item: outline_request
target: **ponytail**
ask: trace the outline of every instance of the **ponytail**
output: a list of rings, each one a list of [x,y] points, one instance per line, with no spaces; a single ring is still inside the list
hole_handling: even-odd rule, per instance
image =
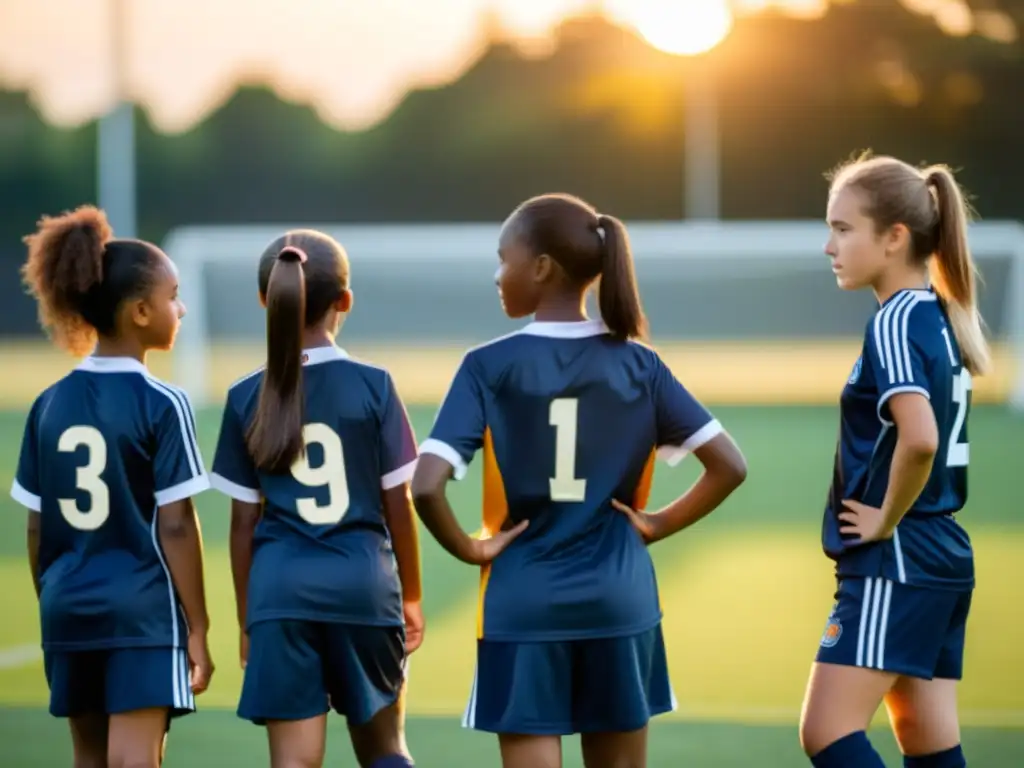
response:
[[[107,316],[97,317],[96,304],[103,304],[100,289],[104,281],[104,252],[113,234],[104,212],[92,206],[83,206],[57,217],[42,216],[36,232],[23,239],[29,250],[27,259],[20,272],[29,292],[37,299],[40,324],[52,337],[56,344],[77,356],[88,354],[96,342],[97,330],[108,333],[112,328],[102,327]],[[107,310],[113,325],[113,307],[99,307]]]
[[[598,227],[604,243],[604,250],[599,291],[599,307],[602,318],[613,336],[621,339],[646,338],[648,328],[637,286],[630,243],[624,223],[614,217],[601,214],[598,218]]]
[[[260,391],[255,417],[246,435],[247,446],[257,468],[267,473],[276,474],[287,472],[296,459],[305,451],[302,433],[304,412],[302,365],[303,334],[306,311],[306,288],[303,264],[308,260],[306,254],[296,247],[286,246],[279,254],[270,274],[265,296],[267,312],[267,363]]]
[[[976,269],[967,240],[967,229],[970,213],[962,192],[949,168],[945,166],[934,166],[924,171],[926,183],[935,195],[938,213],[937,247],[930,268],[931,280],[936,292],[944,302],[949,321],[961,351],[964,366],[973,374],[982,375],[991,369],[991,354],[983,329],[983,322],[976,303]]]

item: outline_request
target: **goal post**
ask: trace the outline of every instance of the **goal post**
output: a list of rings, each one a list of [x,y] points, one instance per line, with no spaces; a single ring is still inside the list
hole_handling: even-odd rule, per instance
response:
[[[657,347],[676,345],[688,382],[695,376],[704,383],[703,397],[737,399],[746,391],[750,401],[780,401],[787,390],[793,403],[807,401],[820,389],[834,402],[836,370],[850,364],[873,304],[869,295],[838,291],[823,252],[828,229],[819,221],[641,222],[628,224],[640,286]],[[368,351],[403,349],[412,377],[427,377],[425,356],[438,349],[461,350],[521,325],[505,319],[492,292],[499,227],[495,224],[306,225],[334,236],[349,252],[356,303],[352,318],[346,321],[344,344]],[[200,405],[219,401],[228,374],[241,376],[242,361],[251,367],[262,359],[264,320],[256,299],[258,257],[279,234],[301,225],[242,225],[238,226],[190,226],[171,231],[163,246],[178,266],[182,297],[189,308],[173,356],[173,377]],[[980,382],[977,397],[1005,402],[1024,412],[1024,224],[1008,221],[973,223],[968,234],[983,276],[981,305],[997,351],[997,371],[991,382]],[[716,376],[699,379],[710,365],[720,368]],[[830,378],[826,384],[810,380],[823,375]],[[448,355],[442,368],[459,359]],[[438,386],[425,388],[433,398]]]

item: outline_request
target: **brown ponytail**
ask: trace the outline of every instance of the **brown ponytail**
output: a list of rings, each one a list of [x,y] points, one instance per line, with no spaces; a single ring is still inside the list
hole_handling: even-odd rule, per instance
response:
[[[967,229],[970,213],[962,192],[949,167],[938,165],[924,170],[925,181],[935,195],[938,213],[937,246],[930,268],[931,280],[937,294],[944,300],[949,321],[961,351],[964,365],[972,374],[981,375],[987,373],[991,366],[991,353],[984,334],[982,320],[976,304],[976,268],[967,240]]]
[[[629,238],[624,224],[618,218],[602,214],[598,219],[599,232],[604,242],[604,253],[598,297],[601,316],[613,336],[621,339],[646,338],[648,327],[638,290]]]
[[[286,246],[280,252],[271,270],[265,294],[267,313],[267,363],[261,387],[256,414],[246,436],[247,446],[257,468],[265,472],[276,474],[285,473],[304,451],[303,435],[304,399],[302,369],[303,334],[306,314],[306,283],[303,264],[308,260],[305,252],[293,246]]]
[[[106,244],[111,240],[112,231],[103,212],[92,206],[84,206],[57,217],[42,216],[36,232],[24,238],[29,252],[21,273],[29,292],[37,299],[40,323],[57,345],[78,356],[88,354],[96,343],[96,329],[89,310],[104,278],[103,260]]]

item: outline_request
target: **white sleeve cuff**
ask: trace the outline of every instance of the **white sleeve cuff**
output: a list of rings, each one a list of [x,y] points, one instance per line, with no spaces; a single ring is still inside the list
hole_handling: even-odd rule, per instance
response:
[[[155,499],[158,506],[162,506],[168,504],[187,498],[189,498],[208,489],[211,485],[209,476],[204,473],[167,489],[155,492]]]
[[[381,486],[382,490],[388,490],[396,487],[408,482],[412,479],[417,463],[417,459],[413,459],[412,461],[405,465],[385,474],[381,478]]]
[[[432,454],[438,456],[446,461],[453,467],[455,480],[460,480],[464,478],[468,469],[468,465],[454,448],[442,441],[431,438],[424,441],[420,448],[420,454]]]
[[[724,431],[723,427],[717,419],[713,419],[688,438],[681,446],[659,446],[657,453],[658,458],[664,461],[671,467],[678,465],[686,456],[701,447]]]
[[[248,503],[259,503],[261,499],[261,490],[244,487],[214,472],[210,474],[210,479],[212,487],[231,498],[238,501]]]
[[[28,491],[15,479],[10,490],[10,494],[13,499],[23,506],[34,512],[41,512],[41,497]]]
[[[916,393],[921,395],[930,401],[930,393],[922,387],[914,385],[901,385],[888,390],[881,395],[876,406],[878,417],[883,424],[892,424],[892,421],[883,417],[883,405],[894,395],[906,393]]]

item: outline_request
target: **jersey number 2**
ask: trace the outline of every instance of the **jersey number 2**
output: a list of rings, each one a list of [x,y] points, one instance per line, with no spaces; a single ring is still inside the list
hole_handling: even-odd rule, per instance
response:
[[[972,388],[972,378],[970,373],[966,368],[962,368],[959,374],[954,375],[952,385],[952,399],[957,408],[956,414],[948,441],[947,458],[946,467],[966,467],[969,462],[969,442],[960,442],[960,436],[962,432],[966,418],[970,392]]]
[[[77,489],[89,495],[89,500],[85,509],[79,509],[77,499],[58,498],[59,508],[63,516],[71,526],[79,530],[88,531],[96,530],[108,519],[110,511],[109,488],[101,478],[101,473],[105,470],[107,462],[107,445],[102,435],[96,428],[89,426],[73,426],[63,432],[58,441],[57,451],[64,453],[75,453],[79,447],[84,446],[87,450],[87,460],[85,465],[77,467],[75,483]]]
[[[579,502],[584,500],[586,492],[586,480],[575,477],[578,415],[578,398],[561,398],[551,401],[549,411],[549,424],[555,428],[555,474],[549,481],[550,496],[553,501],[568,502]]]
[[[306,449],[301,457],[292,464],[291,473],[298,482],[307,487],[318,487],[327,486],[327,502],[322,505],[313,497],[298,498],[296,502],[298,514],[307,522],[314,525],[331,525],[339,523],[347,512],[350,504],[350,498],[341,437],[324,423],[312,423],[303,426],[302,435]],[[323,454],[323,462],[315,468],[309,464],[308,448],[312,444],[320,444]]]

